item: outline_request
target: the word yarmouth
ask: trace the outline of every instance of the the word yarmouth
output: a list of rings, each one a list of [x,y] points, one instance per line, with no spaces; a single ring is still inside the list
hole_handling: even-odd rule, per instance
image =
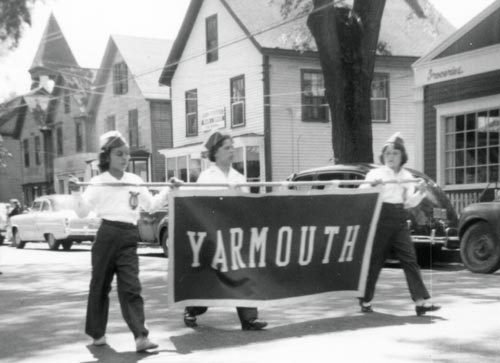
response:
[[[326,191],[305,192],[295,191],[264,194],[248,194],[235,191],[213,191],[190,190],[171,193],[170,204],[169,259],[169,303],[181,306],[192,305],[223,306],[258,306],[308,299],[315,295],[347,291],[357,296],[363,294],[365,285],[374,234],[380,208],[379,189],[350,189],[339,188]]]

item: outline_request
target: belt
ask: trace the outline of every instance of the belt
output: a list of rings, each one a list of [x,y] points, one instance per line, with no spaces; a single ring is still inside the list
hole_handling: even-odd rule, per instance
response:
[[[120,228],[125,229],[133,229],[137,228],[137,226],[131,223],[124,222],[111,220],[103,219],[102,220],[102,224],[103,224]]]

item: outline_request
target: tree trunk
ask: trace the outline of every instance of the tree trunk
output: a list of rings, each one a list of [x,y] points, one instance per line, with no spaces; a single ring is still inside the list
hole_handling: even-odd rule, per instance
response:
[[[324,76],[326,97],[330,107],[332,123],[332,145],[336,163],[373,162],[371,108],[370,100],[372,79],[378,39],[385,0],[355,0],[352,11],[346,8],[335,8],[330,0],[313,0],[314,10],[309,16],[307,24],[317,44],[320,61]]]

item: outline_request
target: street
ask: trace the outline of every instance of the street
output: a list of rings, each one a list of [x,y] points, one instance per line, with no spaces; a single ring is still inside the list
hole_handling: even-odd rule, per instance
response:
[[[109,346],[95,347],[83,332],[90,270],[90,243],[75,244],[70,251],[49,251],[46,244],[28,243],[23,250],[0,245],[0,317],[0,362],[65,362],[229,362],[304,362],[496,362],[500,361],[500,283],[500,272],[490,275],[471,274],[459,263],[444,263],[422,271],[424,279],[436,302],[443,306],[441,310],[422,318],[416,317],[402,270],[396,267],[383,268],[373,306],[377,313],[361,315],[356,300],[339,295],[334,298],[319,298],[308,304],[260,309],[260,317],[270,323],[263,332],[241,332],[235,308],[212,308],[198,319],[198,329],[185,328],[181,309],[167,309],[167,259],[163,257],[161,249],[143,247],[139,249],[146,314],[151,339],[159,343],[159,349],[150,353],[136,354],[133,338],[121,316],[115,287],[112,291],[107,335]]]

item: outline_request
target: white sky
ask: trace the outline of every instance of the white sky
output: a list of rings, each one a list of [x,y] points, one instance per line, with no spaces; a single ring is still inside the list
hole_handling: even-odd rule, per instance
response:
[[[174,39],[182,22],[189,0],[38,0],[34,7],[32,14],[32,27],[26,29],[18,49],[0,58],[0,102],[5,99],[12,93],[22,94],[30,89],[30,78],[28,70],[31,65],[49,16],[53,12],[80,66],[84,67],[97,68],[102,58],[110,34],[120,34],[145,37]],[[433,4],[455,27],[459,28],[493,2],[495,0],[430,0]],[[386,0],[390,1],[403,1],[401,0]]]

